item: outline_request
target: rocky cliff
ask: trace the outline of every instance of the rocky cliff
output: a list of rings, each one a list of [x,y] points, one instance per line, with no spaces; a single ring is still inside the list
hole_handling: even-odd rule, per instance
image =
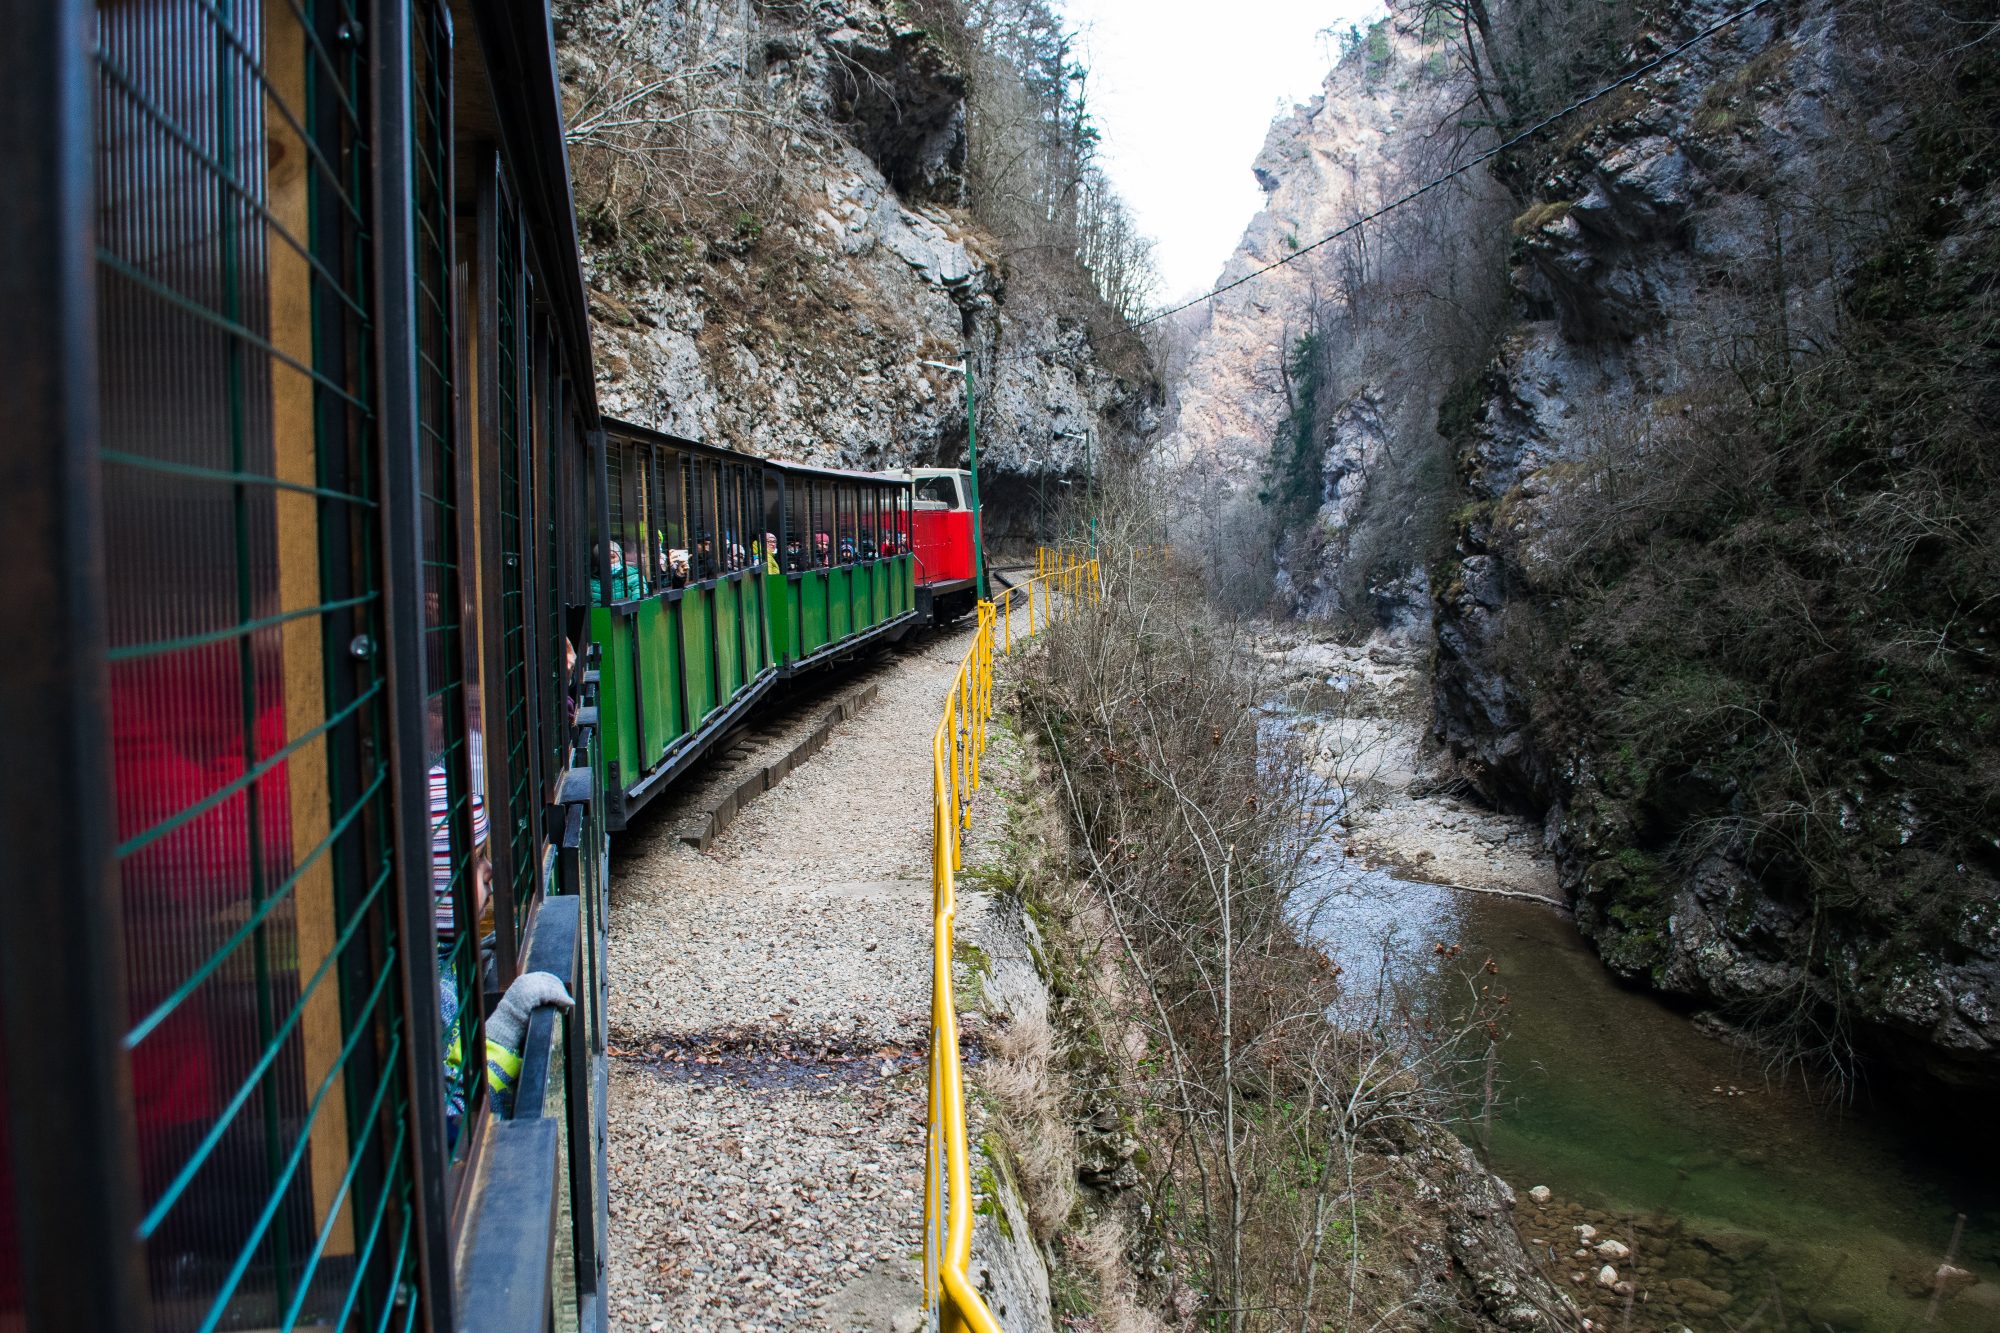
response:
[[[1025,525],[1034,494],[1085,469],[1085,436],[1127,449],[1155,426],[1157,392],[1146,366],[1128,352],[1113,370],[1086,334],[1082,313],[1040,293],[1010,292],[1010,257],[964,205],[967,117],[962,33],[950,11],[874,0],[823,0],[809,4],[668,3],[664,0],[569,0],[556,6],[561,69],[569,101],[602,401],[609,412],[673,433],[773,456],[872,468],[965,463],[968,428],[963,379],[923,362],[974,365],[982,472],[998,539]]]
[[[1612,967],[1745,1025],[1783,1050],[1849,1069],[1855,1055],[1884,1057],[1963,1082],[2000,1078],[2000,869],[1994,854],[1991,472],[1978,439],[1994,398],[1990,275],[1995,246],[1989,69],[1932,65],[1957,23],[1944,13],[1864,15],[1827,4],[1760,13],[1603,105],[1540,157],[1532,195],[1515,221],[1511,275],[1522,317],[1486,370],[1460,458],[1466,497],[1455,556],[1441,567],[1436,692],[1438,735],[1489,797],[1544,812],[1580,922]],[[1691,6],[1658,39],[1679,36],[1708,16]]]
[[[1315,256],[1225,298],[1197,346],[1179,434],[1252,460],[1259,431],[1272,443],[1263,489],[1285,518],[1277,588],[1296,611],[1413,630],[1420,607],[1435,631],[1435,739],[1488,801],[1543,818],[1580,926],[1616,971],[1717,1013],[1785,1053],[1848,1072],[1875,1056],[1967,1084],[2000,1078],[2000,731],[1994,711],[1993,579],[2000,574],[1989,428],[2000,394],[1995,362],[1995,67],[1977,41],[1991,17],[1948,5],[1854,8],[1807,2],[1765,7],[1497,160],[1493,175],[1429,221],[1378,226],[1370,255]],[[1427,56],[1394,38],[1387,100],[1360,50],[1329,81],[1327,102],[1280,122],[1260,164],[1275,207],[1251,229],[1241,259],[1268,258],[1281,210],[1340,220],[1355,188],[1324,166],[1352,146],[1388,159],[1374,179],[1388,189],[1449,124],[1411,124]],[[1667,5],[1607,67],[1631,69],[1722,17],[1723,6]],[[1319,346],[1300,347],[1292,328],[1317,295]],[[1460,256],[1415,280],[1423,240]],[[1295,339],[1286,373],[1272,373],[1283,339]]]
[[[1500,289],[1505,210],[1497,184],[1482,174],[1466,176],[1382,222],[1356,223],[1428,176],[1455,146],[1436,129],[1465,98],[1467,83],[1442,44],[1395,20],[1352,32],[1320,95],[1276,120],[1252,169],[1267,198],[1217,285],[1289,261],[1183,315],[1186,343],[1167,446],[1189,474],[1195,510],[1217,514],[1218,546],[1271,545],[1274,567],[1233,592],[1239,603],[1265,599],[1305,619],[1387,627],[1407,641],[1424,641],[1430,632],[1426,556],[1449,508],[1449,457],[1435,424],[1458,367],[1483,347]]]

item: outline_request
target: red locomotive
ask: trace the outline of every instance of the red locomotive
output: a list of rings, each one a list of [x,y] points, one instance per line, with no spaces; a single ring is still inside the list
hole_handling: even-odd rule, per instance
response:
[[[916,468],[908,474],[913,481],[915,498],[910,539],[916,559],[917,608],[932,624],[946,624],[972,611],[979,597],[975,518],[971,495],[971,473],[962,469]]]

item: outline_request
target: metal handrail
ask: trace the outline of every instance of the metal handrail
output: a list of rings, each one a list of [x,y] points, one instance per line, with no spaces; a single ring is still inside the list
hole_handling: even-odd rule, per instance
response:
[[[929,1327],[953,1333],[1003,1333],[969,1277],[973,1213],[963,1085],[952,974],[956,904],[955,873],[962,868],[962,835],[969,826],[991,712],[996,629],[1003,655],[1012,651],[1012,624],[1017,595],[1026,602],[1029,635],[1058,617],[1068,618],[1087,593],[1093,604],[1099,597],[1097,561],[1038,550],[1037,577],[978,604],[975,636],[952,682],[933,742],[933,984],[925,1195],[924,1275]]]

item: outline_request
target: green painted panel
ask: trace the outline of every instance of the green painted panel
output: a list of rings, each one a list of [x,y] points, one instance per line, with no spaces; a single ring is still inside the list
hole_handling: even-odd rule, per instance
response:
[[[754,577],[746,577],[736,584],[742,652],[741,656],[743,683],[747,686],[756,676],[761,667],[761,636],[759,628],[761,617],[757,604],[756,593],[760,580]]]
[[[829,570],[811,570],[801,575],[802,623],[799,657],[807,656],[824,646],[829,640],[828,586],[829,582]]]
[[[873,595],[872,599],[873,619],[877,624],[889,618],[889,600],[891,560],[876,563],[871,572]]]
[[[767,574],[763,576],[761,593],[769,632],[767,641],[769,648],[765,655],[765,665],[773,665],[772,654],[795,656],[791,638],[792,631],[796,623],[796,609],[789,579],[783,574]]]
[[[741,645],[737,597],[738,585],[725,580],[714,589],[717,692],[719,702],[733,698],[742,686],[741,661]]]
[[[769,575],[753,576],[745,585],[754,608],[749,620],[751,641],[754,647],[754,658],[759,674],[773,665],[772,647],[775,640],[770,628],[769,615],[771,600]]]
[[[607,760],[618,765],[620,783],[628,784],[644,767],[640,760],[633,694],[631,663],[630,622],[616,616],[609,608],[595,607],[590,612],[592,641],[601,646],[599,700],[600,724],[607,743]]]
[[[715,708],[715,685],[712,666],[709,591],[701,588],[689,588],[680,604],[680,622],[683,668],[686,680],[690,730],[700,725]]]
[[[830,600],[829,615],[829,637],[833,642],[848,637],[853,631],[853,579],[851,567],[841,567],[829,571]]]
[[[636,618],[640,644],[642,698],[644,706],[645,763],[650,769],[686,730],[679,685],[680,667],[677,618],[667,611],[667,603],[655,597],[640,604]]]

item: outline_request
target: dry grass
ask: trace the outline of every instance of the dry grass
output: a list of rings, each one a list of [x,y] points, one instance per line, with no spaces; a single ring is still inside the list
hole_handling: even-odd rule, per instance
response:
[[[1009,1149],[1034,1237],[1045,1246],[1057,1236],[1073,1214],[1078,1201],[1076,1179],[1078,1159],[1076,1135],[1065,1108],[1066,1087],[1056,1031],[1043,1014],[1027,1010],[996,1029],[988,1039],[988,1059],[979,1067],[978,1082],[999,1109],[994,1129]]]

